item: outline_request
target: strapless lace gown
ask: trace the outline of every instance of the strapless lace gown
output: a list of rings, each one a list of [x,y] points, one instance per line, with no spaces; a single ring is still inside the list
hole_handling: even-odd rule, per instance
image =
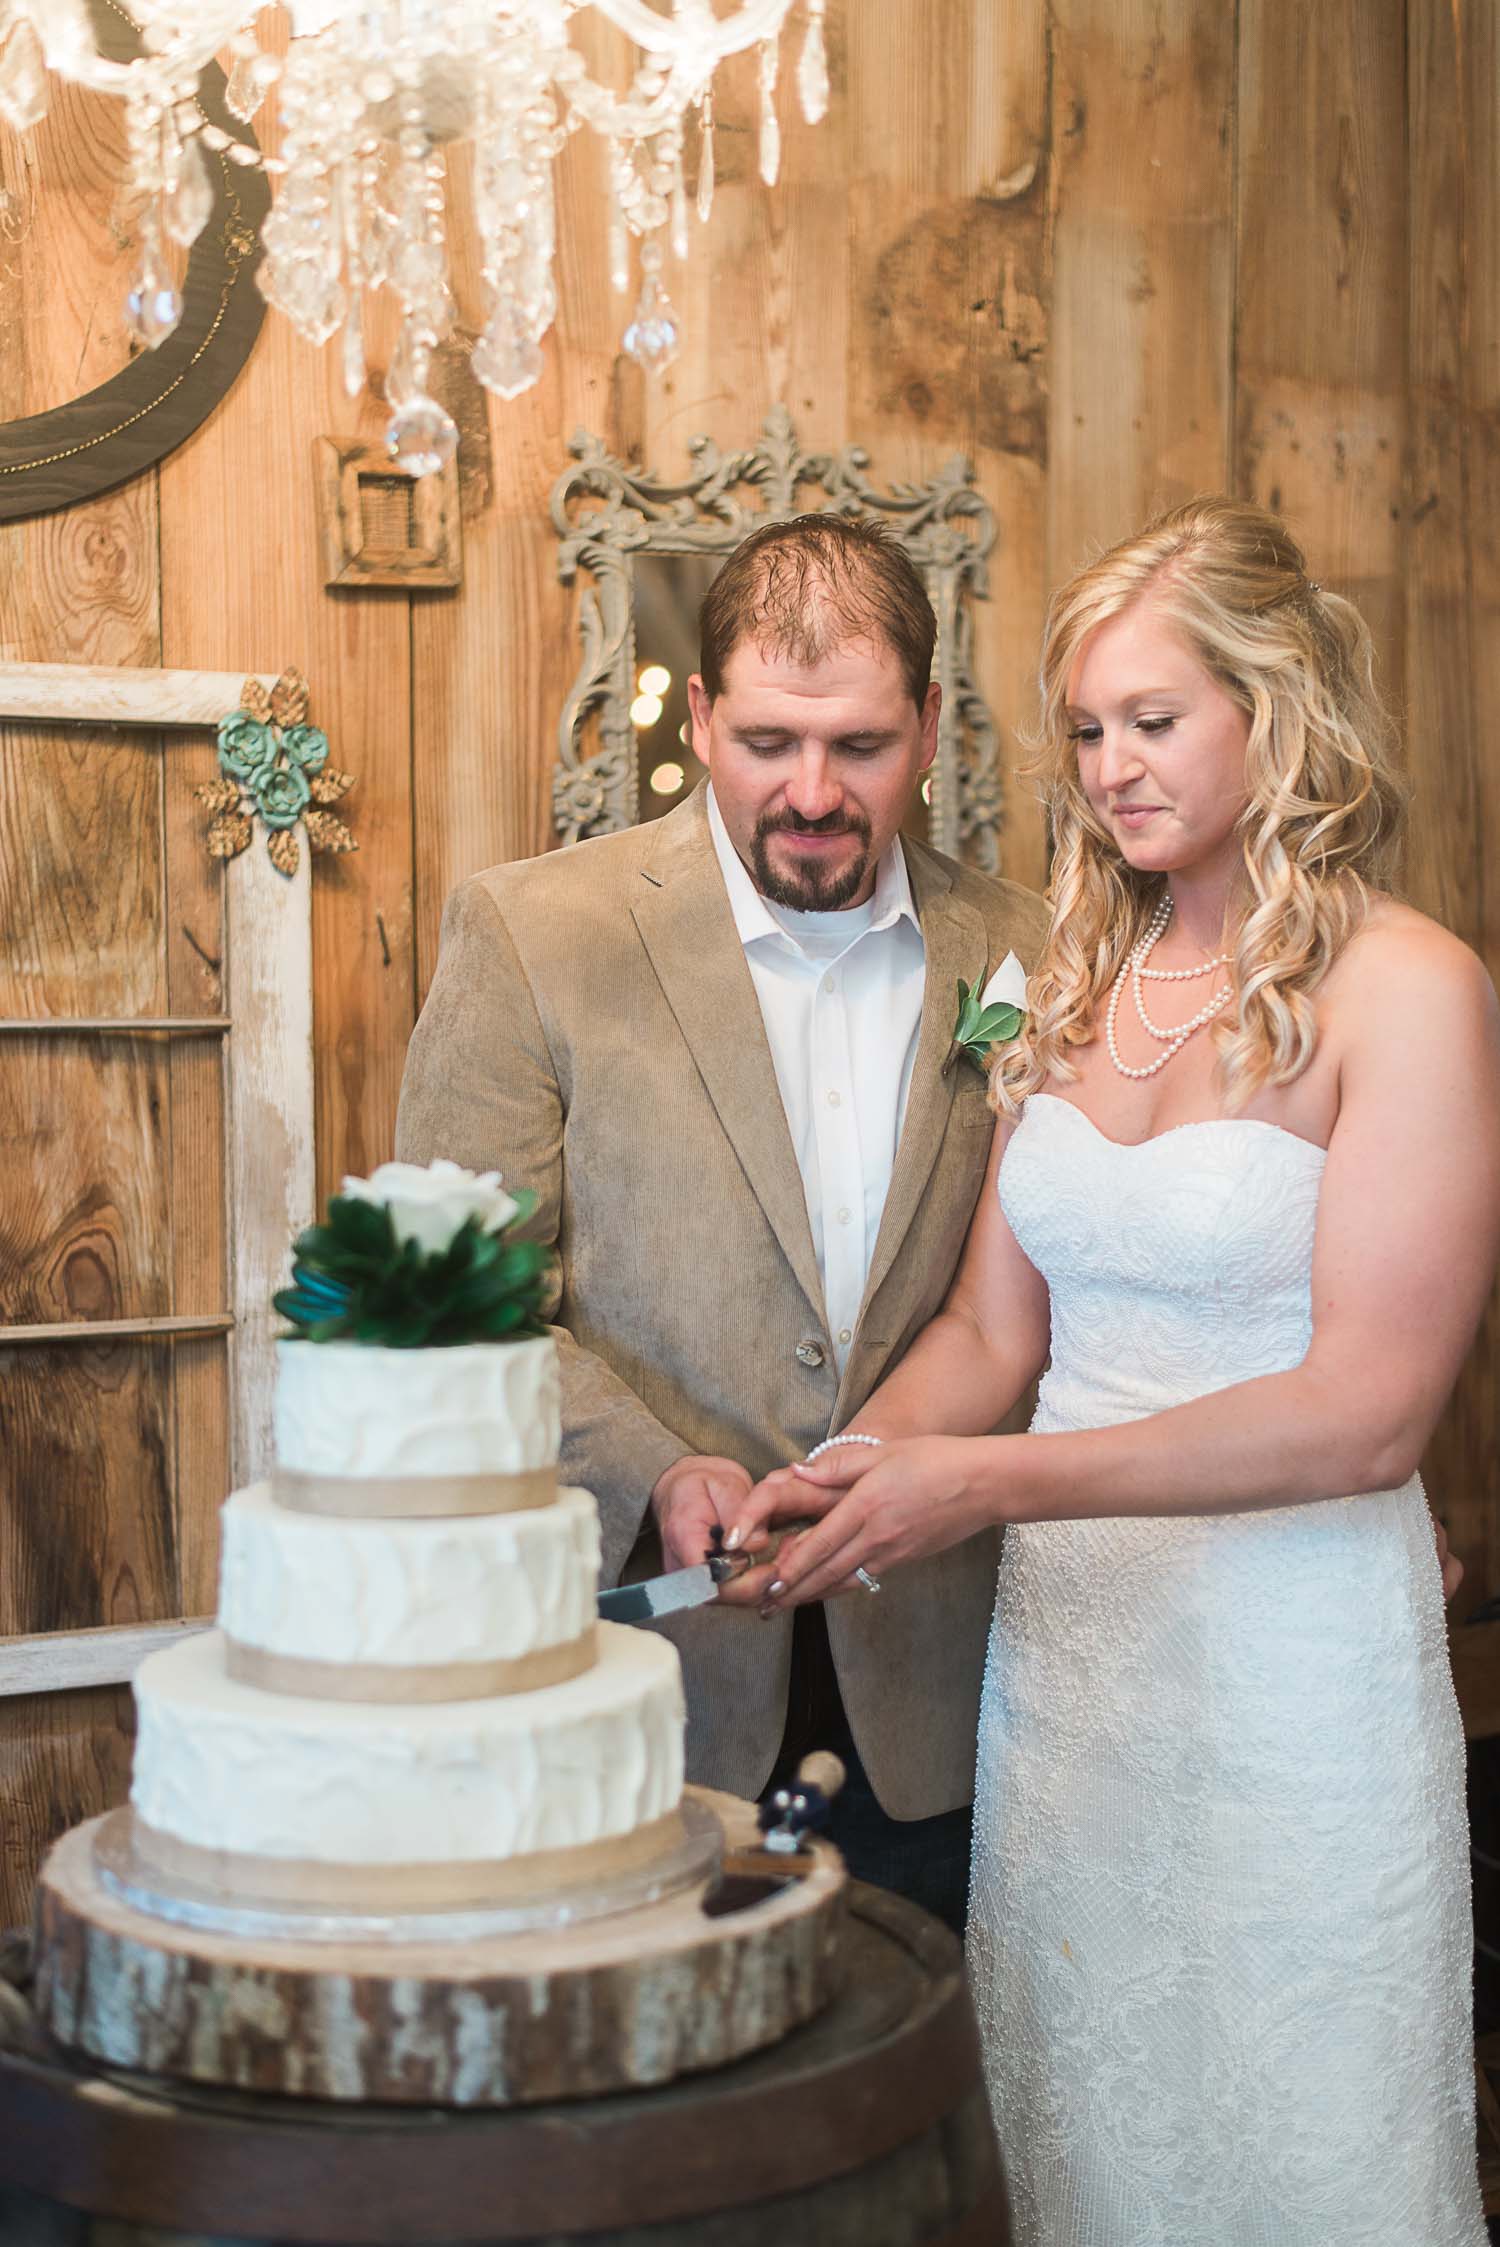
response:
[[[1417,1481],[1399,1491],[1249,1514],[1032,1525],[1007,1531],[980,1724],[969,1963],[1021,2247],[1484,2247],[1474,2154],[1469,1884],[1461,1732],[1447,1661],[1439,1565]],[[1323,1152],[1274,1127],[1236,1119],[1189,1125],[1132,1148],[1105,1138],[1070,1102],[1034,1095],[1005,1154],[999,1189],[1010,1226],[1051,1290],[1052,1354],[1034,1426],[1045,1432],[1119,1423],[1300,1362],[1310,1335],[1309,1272]]]

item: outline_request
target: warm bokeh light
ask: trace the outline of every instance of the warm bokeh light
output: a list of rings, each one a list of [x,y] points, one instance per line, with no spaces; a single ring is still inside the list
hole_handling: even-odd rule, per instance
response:
[[[645,730],[655,725],[662,715],[663,705],[661,699],[654,694],[640,693],[630,706],[630,716],[632,724],[639,729]]]
[[[685,747],[692,747],[692,734],[691,721],[684,721],[678,730],[678,738]]]
[[[641,694],[660,698],[666,695],[672,684],[671,672],[663,665],[654,664],[641,669],[638,680],[638,687]]]
[[[666,796],[676,794],[682,790],[685,778],[683,767],[675,762],[665,762],[655,767],[650,776],[650,787],[655,794]]]

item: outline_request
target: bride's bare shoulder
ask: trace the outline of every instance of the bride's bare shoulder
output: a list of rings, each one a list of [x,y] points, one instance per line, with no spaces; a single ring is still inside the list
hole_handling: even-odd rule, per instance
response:
[[[1414,1028],[1418,1014],[1434,1028],[1452,1030],[1494,1022],[1497,1001],[1488,971],[1473,949],[1432,918],[1397,899],[1382,895],[1372,898],[1364,924],[1352,938],[1328,975],[1325,988],[1327,1005],[1340,1013],[1375,1014],[1395,1031]]]

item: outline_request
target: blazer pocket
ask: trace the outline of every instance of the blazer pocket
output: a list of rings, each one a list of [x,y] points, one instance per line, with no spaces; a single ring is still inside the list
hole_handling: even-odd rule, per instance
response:
[[[962,1128],[992,1130],[997,1119],[989,1105],[985,1089],[977,1083],[972,1090],[965,1088],[954,1101],[953,1117]]]

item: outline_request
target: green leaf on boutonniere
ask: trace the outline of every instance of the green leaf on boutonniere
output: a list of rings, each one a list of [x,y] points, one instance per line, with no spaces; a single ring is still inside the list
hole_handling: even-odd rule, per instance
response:
[[[991,1056],[996,1046],[1009,1043],[1018,1035],[1024,1020],[1024,1010],[1011,1003],[999,1002],[983,1008],[980,1002],[981,983],[977,980],[972,988],[960,978],[958,985],[959,1008],[953,1036],[953,1055],[961,1055],[982,1075],[987,1075]]]

